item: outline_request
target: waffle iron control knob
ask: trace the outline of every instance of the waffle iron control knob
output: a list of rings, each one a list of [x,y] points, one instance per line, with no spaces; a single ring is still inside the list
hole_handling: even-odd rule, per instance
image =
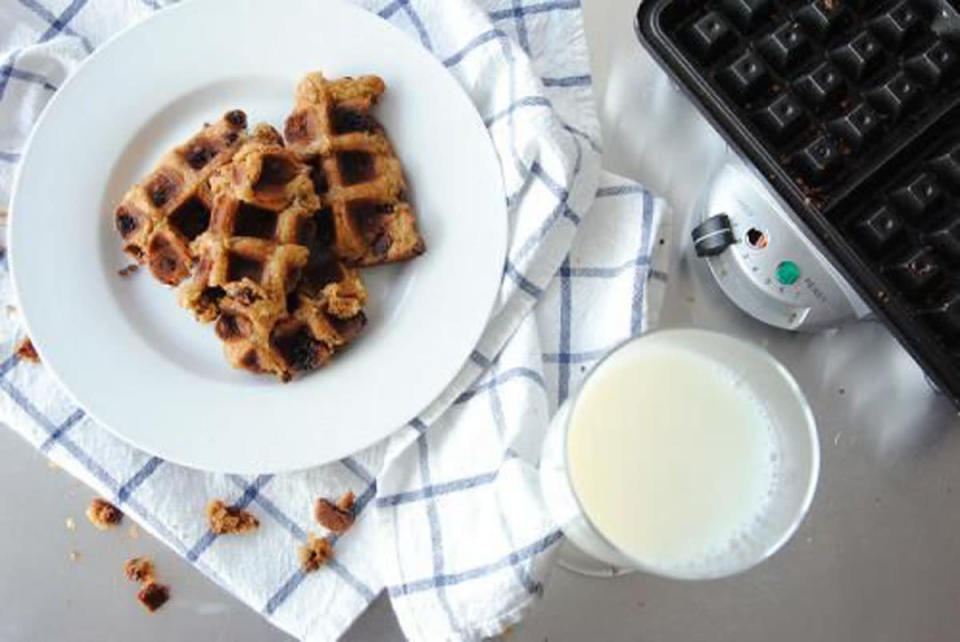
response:
[[[717,214],[707,218],[692,230],[691,234],[697,256],[706,257],[719,255],[729,246],[736,242],[731,219],[725,214]]]

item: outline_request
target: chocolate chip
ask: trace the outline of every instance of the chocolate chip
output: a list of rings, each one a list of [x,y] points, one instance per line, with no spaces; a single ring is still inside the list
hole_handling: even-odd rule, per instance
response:
[[[116,228],[123,238],[125,238],[134,232],[138,226],[138,221],[126,207],[122,206],[116,210]]]
[[[247,120],[245,112],[238,109],[227,112],[224,117],[227,122],[236,127],[241,128],[246,126]]]
[[[263,370],[260,364],[258,356],[255,350],[252,349],[245,353],[241,360],[241,365],[252,372],[258,373],[263,371]]]
[[[212,286],[204,289],[200,296],[200,306],[205,307],[217,304],[226,294],[225,290],[218,286]]]
[[[155,235],[151,240],[148,252],[148,260],[151,271],[157,279],[170,285],[176,285],[190,273],[189,266],[181,264],[181,256],[167,238],[162,235]]]
[[[147,190],[152,203],[157,207],[162,207],[176,194],[177,186],[171,178],[164,174],[157,174],[150,182],[147,186]]]
[[[200,142],[192,144],[183,157],[193,170],[200,170],[210,162],[216,154],[216,150],[206,142]]]
[[[252,326],[249,320],[242,316],[227,313],[223,313],[217,321],[215,328],[215,332],[220,339],[227,341],[238,338],[249,336],[252,330]]]
[[[284,133],[285,137],[288,142],[299,142],[308,140],[310,136],[310,125],[308,112],[304,111],[299,111],[290,115],[287,119],[285,124]]]

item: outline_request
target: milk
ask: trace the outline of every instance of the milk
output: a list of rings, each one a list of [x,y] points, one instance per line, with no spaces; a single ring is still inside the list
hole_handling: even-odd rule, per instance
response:
[[[777,482],[779,457],[776,434],[762,403],[742,380],[724,365],[676,344],[638,341],[625,346],[602,363],[585,384],[572,409],[566,447],[571,484],[584,511],[596,528],[613,544],[651,570],[692,571],[747,544],[767,506]]]

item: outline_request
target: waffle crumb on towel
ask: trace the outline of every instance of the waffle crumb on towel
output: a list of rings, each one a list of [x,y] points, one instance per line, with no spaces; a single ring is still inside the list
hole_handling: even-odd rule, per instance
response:
[[[34,363],[39,363],[40,359],[39,355],[29,337],[23,337],[17,345],[14,352],[22,359]]]
[[[218,535],[227,534],[236,534],[249,532],[255,530],[259,527],[259,520],[252,514],[244,509],[228,506],[221,500],[217,499],[210,502],[207,508],[207,514],[209,525],[212,531]]]
[[[353,512],[354,496],[353,491],[348,491],[335,504],[325,498],[318,498],[315,505],[315,518],[318,523],[334,533],[341,534],[354,524],[355,516]]]
[[[332,557],[333,547],[330,541],[326,538],[321,538],[309,533],[307,543],[300,547],[298,552],[302,570],[308,573],[316,571],[322,566]]]
[[[353,511],[354,506],[355,502],[355,494],[351,491],[347,491],[339,498],[337,502],[337,506],[340,510],[347,511]]]
[[[96,527],[101,530],[106,530],[117,525],[122,521],[123,513],[114,505],[101,498],[94,498],[86,511],[86,515],[89,521]]]

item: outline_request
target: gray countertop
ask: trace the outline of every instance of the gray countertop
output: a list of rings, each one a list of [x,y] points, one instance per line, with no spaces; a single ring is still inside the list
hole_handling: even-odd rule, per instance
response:
[[[541,607],[509,637],[521,641],[711,641],[944,641],[956,639],[960,613],[960,435],[956,410],[930,390],[919,370],[879,323],[866,322],[814,335],[795,335],[768,328],[745,317],[727,301],[698,262],[689,258],[685,237],[691,205],[723,150],[721,141],[637,44],[631,27],[636,0],[590,0],[585,8],[598,107],[604,131],[607,168],[642,180],[668,197],[676,210],[672,232],[677,248],[662,324],[693,325],[721,330],[761,342],[794,373],[816,410],[822,446],[822,473],[812,512],[785,550],[759,567],[736,578],[693,584],[634,575],[611,580],[586,579],[557,569]],[[64,473],[50,468],[41,456],[11,432],[0,430],[0,486],[4,491],[0,521],[0,642],[55,639],[76,641],[201,639],[237,642],[289,639],[144,533],[134,539],[126,528],[104,534],[93,529],[82,515],[92,493]],[[141,611],[119,567],[132,554],[150,554],[177,597],[152,618]],[[402,639],[387,601],[381,597],[347,634],[345,640],[373,642]],[[74,518],[76,529],[65,528],[66,518]]]

